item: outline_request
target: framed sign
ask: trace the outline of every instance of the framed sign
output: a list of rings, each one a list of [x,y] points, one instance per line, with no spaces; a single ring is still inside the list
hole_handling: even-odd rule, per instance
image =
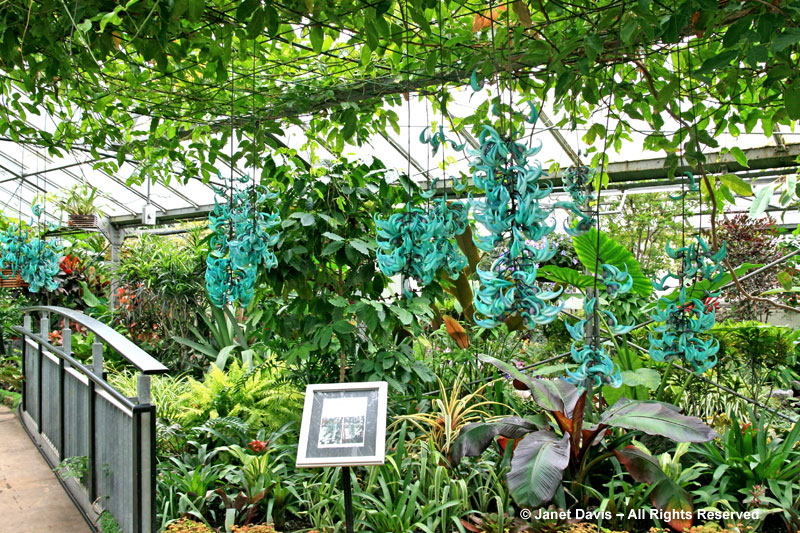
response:
[[[359,465],[378,465],[384,463],[388,382],[372,382],[307,385],[296,465],[300,467],[348,466]]]

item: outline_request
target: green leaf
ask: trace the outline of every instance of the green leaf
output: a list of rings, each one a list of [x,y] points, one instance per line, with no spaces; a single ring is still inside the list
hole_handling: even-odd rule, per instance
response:
[[[332,336],[333,330],[331,326],[325,326],[319,331],[317,338],[319,348],[323,349],[329,345]]]
[[[339,235],[327,231],[322,233],[323,236],[328,238],[332,240],[333,241],[343,241],[344,239],[345,238]]]
[[[628,471],[634,480],[641,483],[646,483],[653,486],[650,493],[651,501],[656,508],[669,513],[676,518],[667,521],[672,527],[679,531],[687,531],[692,524],[691,513],[693,508],[689,494],[663,472],[657,460],[652,456],[632,445],[630,445],[621,450],[613,450],[620,462]],[[679,518],[682,516],[689,516],[689,518]]]
[[[390,308],[395,314],[399,319],[403,325],[407,326],[413,324],[414,315],[406,309],[393,304]]]
[[[357,124],[357,118],[355,112],[351,107],[345,110],[342,118],[343,122],[343,127],[341,131],[342,136],[344,140],[349,140],[354,134],[356,130]]]
[[[632,40],[634,35],[639,28],[639,25],[636,19],[629,19],[622,27],[620,34],[621,39],[625,44],[630,44]]]
[[[651,435],[659,435],[678,442],[705,442],[711,440],[717,436],[716,432],[696,417],[690,417],[679,414],[673,406],[653,401],[635,401],[622,398],[614,406],[604,411],[600,418],[600,423],[615,427],[641,431]]]
[[[86,282],[82,281],[81,280],[80,284],[82,288],[82,298],[84,302],[88,307],[93,308],[102,305],[101,300],[96,297],[89,288]]]
[[[776,277],[778,281],[785,291],[789,291],[792,287],[792,276],[785,270],[778,273]]]
[[[642,296],[649,296],[652,292],[651,280],[643,275],[639,264],[630,251],[603,233],[600,234],[599,260],[598,261],[597,244],[598,235],[596,229],[592,228],[589,232],[573,238],[574,247],[580,261],[590,272],[594,272],[596,268],[600,268],[602,264],[610,264],[621,270],[626,269],[633,279],[633,292]]]
[[[314,224],[315,218],[313,214],[311,213],[303,213],[300,218],[301,224],[306,227],[310,226]]]
[[[752,196],[753,192],[750,184],[734,174],[724,174],[718,178],[719,180],[737,194],[741,196]]]
[[[732,205],[735,204],[736,200],[731,191],[729,187],[723,183],[720,183],[718,190],[725,201]]]
[[[187,12],[189,20],[193,22],[197,22],[202,18],[205,8],[205,0],[189,0]]]
[[[495,422],[477,422],[468,424],[462,428],[456,440],[451,448],[450,456],[452,465],[457,466],[463,457],[473,457],[480,456],[491,443],[496,436],[501,436],[511,439],[519,439],[529,433],[540,429],[532,422],[519,417],[508,417]]]
[[[732,60],[736,58],[739,54],[738,50],[729,50],[715,55],[704,61],[700,68],[697,70],[696,74],[705,74],[713,72],[722,68],[730,64]]]
[[[333,323],[332,327],[334,331],[338,334],[349,334],[355,332],[355,326],[345,319],[337,321]]]
[[[563,472],[569,463],[570,443],[570,437],[567,433],[560,439],[554,434],[548,431],[536,431],[529,434],[521,440],[515,450],[511,465],[511,469],[507,476],[507,483],[512,496],[519,506],[535,508],[551,501],[563,478]]]
[[[594,285],[594,278],[579,272],[574,269],[552,265],[545,265],[538,270],[543,278],[559,283],[570,285],[580,289],[590,287]]]
[[[796,120],[800,120],[800,79],[796,79],[792,84],[788,86],[784,95],[784,105],[790,119]]]
[[[326,244],[322,249],[321,254],[323,256],[329,255],[334,253],[340,249],[345,245],[344,241],[334,241]]]
[[[763,214],[769,205],[771,199],[774,191],[774,186],[768,185],[759,190],[752,203],[749,210],[749,216],[752,218],[756,218]]]
[[[343,297],[337,295],[329,298],[328,301],[333,306],[341,308],[347,307],[349,304],[348,300]]]
[[[216,366],[221,370],[224,370],[228,359],[230,355],[238,346],[236,345],[231,345],[222,348],[217,355],[214,364]]]
[[[250,39],[254,39],[261,34],[266,26],[266,18],[265,11],[258,7],[254,12],[247,24],[247,35]]]
[[[312,47],[315,53],[321,53],[324,41],[324,32],[323,28],[321,24],[314,24],[310,26],[309,36]]]
[[[634,370],[624,370],[621,374],[623,384],[632,387],[643,386],[651,390],[656,390],[660,384],[661,378],[659,372],[651,368],[641,368]]]
[[[800,28],[788,28],[785,32],[773,38],[772,41],[771,48],[773,53],[781,52],[788,47],[800,42]]]
[[[368,256],[370,255],[370,250],[366,242],[360,239],[353,239],[349,241],[349,245],[353,248],[358,251],[362,254]]]
[[[179,343],[189,347],[196,351],[204,354],[210,357],[217,357],[219,352],[206,345],[202,345],[192,340],[179,336],[173,336],[173,340]]]
[[[548,411],[559,412],[571,416],[579,397],[578,388],[562,380],[551,381],[533,378],[522,373],[516,367],[485,354],[479,354],[479,359],[484,362],[490,363],[503,372],[527,385],[531,391],[531,397],[537,405]]]
[[[742,166],[746,168],[749,168],[748,160],[746,156],[742,150],[738,147],[734,147],[730,149],[730,151],[736,161]]]

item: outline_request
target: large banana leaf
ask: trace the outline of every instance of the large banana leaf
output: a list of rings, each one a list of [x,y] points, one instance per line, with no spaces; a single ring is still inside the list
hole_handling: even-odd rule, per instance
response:
[[[507,483],[513,498],[519,506],[538,507],[550,501],[553,497],[563,478],[563,472],[569,463],[570,445],[569,434],[560,438],[550,431],[537,431],[529,434],[518,443],[511,462],[511,469],[507,476]]]
[[[579,397],[578,388],[562,380],[546,380],[533,378],[524,374],[512,365],[482,353],[478,359],[493,365],[501,371],[522,382],[530,389],[532,398],[536,404],[546,410],[561,412],[570,418]]]
[[[678,442],[704,442],[712,440],[718,436],[716,432],[696,417],[691,417],[680,414],[674,406],[656,401],[633,401],[622,397],[614,406],[604,411],[600,418],[600,423],[611,426],[634,430],[639,430],[651,435],[659,435]]]
[[[518,417],[508,417],[494,422],[478,422],[469,424],[463,427],[451,449],[450,459],[453,466],[458,465],[463,457],[472,457],[481,455],[497,435],[512,439],[519,439],[531,432],[540,428],[531,421]]]
[[[599,242],[599,260],[598,256],[598,231],[593,228],[588,232],[579,236],[573,237],[573,244],[579,260],[589,271],[594,273],[596,268],[600,270],[601,264],[610,264],[621,270],[627,270],[633,279],[632,291],[642,296],[649,296],[652,292],[651,280],[643,275],[639,264],[630,251],[612,239],[601,232]]]
[[[669,513],[673,518],[667,521],[671,527],[681,532],[689,529],[692,524],[692,514],[693,508],[689,494],[679,486],[663,472],[657,460],[650,455],[630,444],[621,450],[615,450],[614,452],[621,464],[624,465],[635,481],[653,485],[650,495],[652,503],[656,508]],[[682,511],[683,516],[677,514]]]

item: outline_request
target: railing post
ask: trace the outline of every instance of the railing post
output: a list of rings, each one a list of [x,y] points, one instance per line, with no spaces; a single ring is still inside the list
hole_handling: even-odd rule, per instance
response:
[[[23,377],[22,388],[22,408],[23,412],[27,412],[28,405],[27,396],[27,367],[26,363],[27,343],[27,335],[22,335],[21,356],[21,369]],[[23,316],[23,328],[28,331],[31,331],[31,318],[29,314],[25,313]]]
[[[42,396],[43,366],[43,346],[40,341],[38,344],[38,353],[37,390],[37,403],[38,407],[37,420],[37,430],[40,435],[42,431],[43,415],[43,400]],[[49,317],[47,313],[43,312],[40,319],[39,335],[42,339],[47,340],[49,339]]]
[[[97,479],[96,475],[97,469],[95,464],[96,452],[96,437],[95,384],[93,380],[89,379],[88,382],[88,442],[87,465],[88,469],[87,490],[90,502],[96,501],[97,496]],[[103,344],[95,341],[92,345],[92,372],[101,379],[103,378]]]
[[[65,383],[67,363],[63,358],[59,357],[58,395],[59,430],[58,443],[58,456],[60,461],[64,460],[66,456],[65,443],[65,406],[66,402],[65,395]],[[62,331],[62,351],[68,355],[72,356],[71,343],[71,330],[69,327],[69,320],[64,316]]]
[[[137,398],[139,404],[151,404],[151,376],[144,374],[139,374],[137,377]]]
[[[155,504],[156,500],[154,479],[155,479],[156,448],[155,439],[155,408],[152,404],[151,377],[145,374],[138,374],[137,379],[137,408],[134,412],[134,440],[136,463],[135,471],[137,480],[134,487],[138,508],[134,508],[134,515],[138,517],[138,527],[133,530],[150,533],[156,530],[155,519]]]

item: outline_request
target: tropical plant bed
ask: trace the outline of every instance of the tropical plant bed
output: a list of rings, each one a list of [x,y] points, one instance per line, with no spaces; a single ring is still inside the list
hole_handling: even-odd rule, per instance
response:
[[[182,518],[170,524],[165,531],[169,533],[212,533],[215,531],[208,526],[200,522],[193,521],[186,518]],[[233,533],[278,533],[271,524],[255,524],[257,525],[233,526],[230,531]]]

